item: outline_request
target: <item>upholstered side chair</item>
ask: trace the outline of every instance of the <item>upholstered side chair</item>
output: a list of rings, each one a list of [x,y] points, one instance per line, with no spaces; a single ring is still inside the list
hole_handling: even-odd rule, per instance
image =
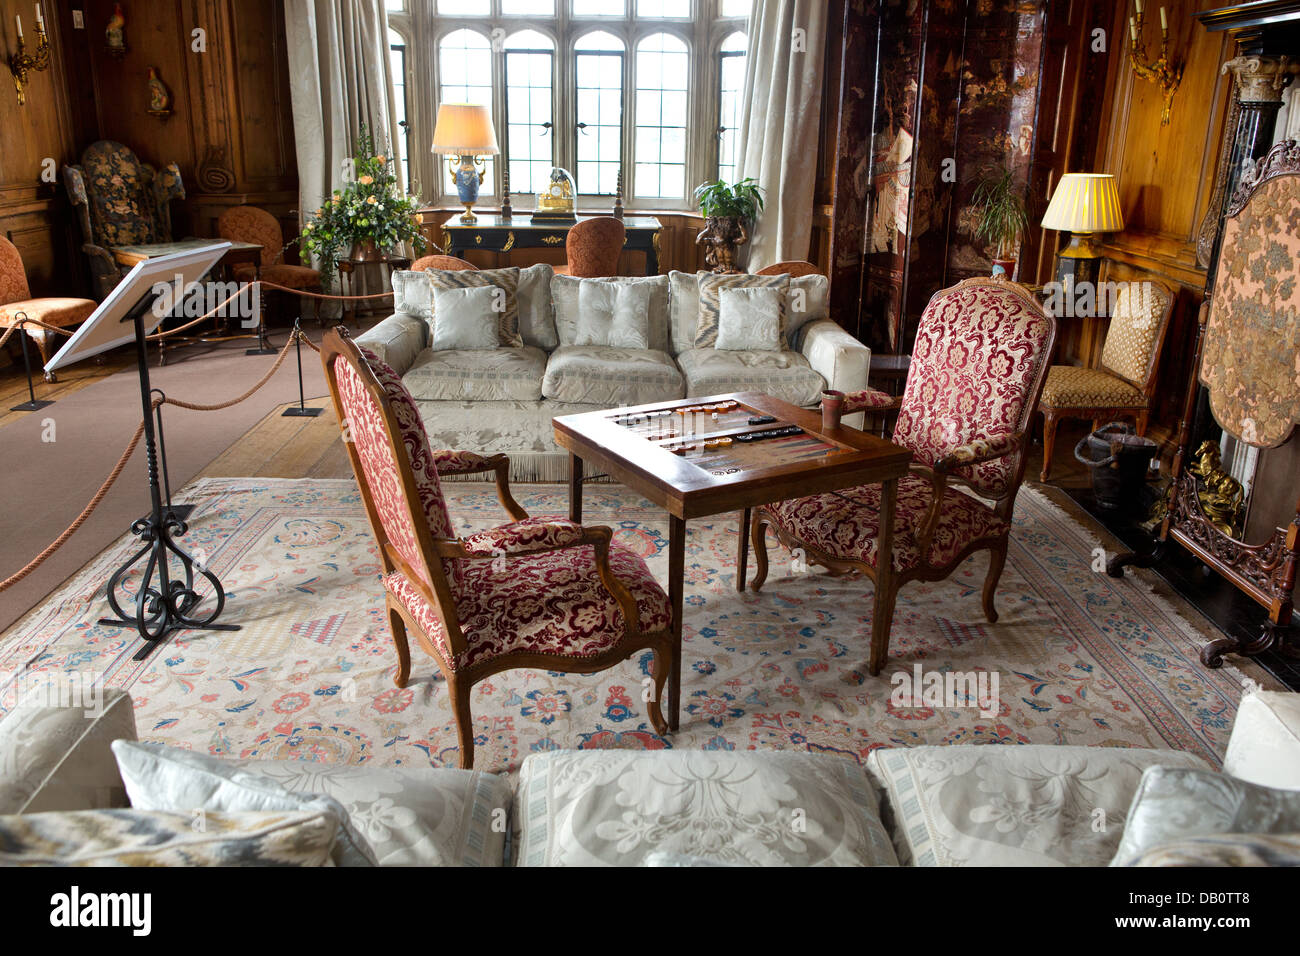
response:
[[[793,278],[799,278],[804,276],[822,274],[822,270],[811,262],[800,260],[791,260],[778,262],[760,269],[754,275],[773,275],[788,274]]]
[[[475,265],[463,259],[448,255],[434,254],[418,258],[411,266],[411,271],[422,271],[431,269],[445,271],[453,271],[478,270]]]
[[[983,611],[991,623],[997,620],[994,598],[1007,553],[1012,510],[1027,462],[1029,430],[1055,341],[1056,323],[1023,287],[1002,279],[978,277],[934,294],[920,320],[905,393],[897,398],[869,388],[846,397],[845,412],[899,410],[891,440],[914,452],[910,473],[899,480],[893,523],[892,562],[879,562],[876,548],[882,501],[881,486],[872,485],[776,503],[754,510],[750,530],[758,566],[751,587],[757,592],[767,577],[766,531],[770,527],[786,546],[803,548],[809,560],[838,573],[860,571],[875,582],[869,671],[877,675],[886,661],[895,602],[899,589],[909,581],[947,578],[972,552],[991,551],[983,593]],[[968,486],[979,498],[958,489]]]
[[[259,278],[293,290],[320,291],[323,287],[319,270],[306,266],[281,262],[284,245],[283,231],[278,220],[270,213],[258,207],[242,205],[225,209],[217,220],[217,232],[222,239],[261,245],[260,262],[256,267],[250,263],[239,263],[232,267],[233,278],[241,282],[251,282]],[[308,299],[316,310],[317,300]]]
[[[57,328],[69,328],[85,320],[97,308],[94,301],[80,298],[58,297],[32,298],[20,253],[8,239],[0,236],[0,329],[21,324],[23,318],[32,319]],[[38,344],[42,366],[51,359],[59,340],[56,333],[31,325],[23,325],[23,332]],[[46,381],[55,382],[55,376],[51,373],[45,373]]]
[[[1175,301],[1175,291],[1164,281],[1148,277],[1120,284],[1098,368],[1056,365],[1050,368],[1039,406],[1044,416],[1042,482],[1049,478],[1058,422],[1062,418],[1093,419],[1094,430],[1106,421],[1127,417],[1134,418],[1138,435],[1146,434],[1150,405],[1155,390],[1157,365]]]
[[[186,197],[178,166],[173,161],[157,172],[151,165],[142,162],[130,148],[118,142],[102,140],[91,144],[82,155],[81,165],[63,166],[64,182],[83,235],[83,250],[89,258],[96,293],[101,299],[116,285],[125,269],[119,266],[112,253],[113,248],[132,245],[169,242],[173,240],[169,202]]]
[[[626,237],[625,227],[622,221],[613,217],[597,217],[576,223],[569,231],[566,238],[566,263],[555,268],[555,273],[583,278],[610,277],[618,275],[618,268]]]
[[[660,704],[665,681],[673,666],[672,613],[667,595],[638,555],[613,543],[610,527],[584,526],[564,519],[530,518],[509,493],[507,456],[431,450],[414,401],[396,373],[366,349],[359,348],[341,328],[326,334],[322,351],[327,380],[372,531],[378,543],[390,625],[398,659],[396,686],[407,685],[411,667],[408,633],[431,655],[446,680],[458,730],[461,768],[473,765],[474,731],[469,698],[473,685],[496,673],[522,667],[583,674],[604,670],[648,648],[654,654],[653,693],[646,706],[652,726],[662,735],[668,728]],[[440,475],[494,474],[499,499],[511,522],[464,538],[456,535],[440,485]]]

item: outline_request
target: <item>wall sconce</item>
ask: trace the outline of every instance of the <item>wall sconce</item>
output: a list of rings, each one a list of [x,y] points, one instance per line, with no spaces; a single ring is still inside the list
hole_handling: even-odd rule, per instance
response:
[[[37,41],[35,55],[27,55],[20,15],[15,17],[17,32],[17,52],[9,56],[9,67],[13,76],[19,105],[25,105],[26,99],[25,87],[29,73],[48,69],[50,62],[49,42],[40,3],[36,4]]]
[[[1144,43],[1140,49],[1140,39],[1144,24],[1143,0],[1136,0],[1136,17],[1130,15],[1129,22],[1130,30],[1129,61],[1134,73],[1140,78],[1152,81],[1160,87],[1164,100],[1164,105],[1161,116],[1161,125],[1166,126],[1170,124],[1172,100],[1181,82],[1184,67],[1181,63],[1175,67],[1170,63],[1168,53],[1168,22],[1165,8],[1160,6],[1161,32],[1160,59],[1147,63],[1141,62],[1145,55]]]

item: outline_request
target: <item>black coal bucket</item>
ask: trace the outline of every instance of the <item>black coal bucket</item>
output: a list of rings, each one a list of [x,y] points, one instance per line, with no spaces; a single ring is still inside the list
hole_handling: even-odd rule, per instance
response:
[[[1099,508],[1131,514],[1141,509],[1146,501],[1143,491],[1150,463],[1158,451],[1158,446],[1154,441],[1137,435],[1128,423],[1115,422],[1098,429],[1082,439],[1075,448],[1075,458],[1090,469],[1094,494]]]

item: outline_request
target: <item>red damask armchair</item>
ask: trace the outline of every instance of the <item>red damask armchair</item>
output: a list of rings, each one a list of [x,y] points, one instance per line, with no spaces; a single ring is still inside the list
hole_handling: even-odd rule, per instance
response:
[[[410,675],[409,630],[433,658],[446,680],[459,735],[461,768],[473,766],[474,734],[469,695],[474,684],[501,671],[524,667],[586,674],[604,670],[646,649],[654,652],[653,693],[646,707],[654,730],[663,735],[668,729],[660,705],[664,683],[673,666],[672,613],[668,597],[638,554],[612,543],[612,530],[559,519],[530,518],[509,493],[507,456],[432,450],[415,404],[397,373],[339,329],[326,334],[321,357],[349,456],[382,561],[389,621],[398,658],[396,686],[405,687]],[[493,474],[501,503],[513,521],[464,538],[456,536],[439,481],[440,474]]]
[[[876,551],[882,499],[880,486],[865,486],[772,504],[755,510],[750,524],[758,571],[751,587],[757,592],[767,577],[766,530],[770,526],[786,546],[803,548],[809,560],[839,573],[859,570],[875,582],[869,671],[877,675],[886,661],[896,594],[907,581],[944,579],[974,551],[991,551],[982,607],[990,624],[998,619],[993,600],[1007,554],[1012,508],[1026,468],[1030,429],[1054,346],[1057,324],[1022,287],[1005,280],[980,277],[935,293],[920,320],[906,388],[900,399],[871,389],[848,394],[844,412],[899,410],[892,440],[914,452],[910,474],[899,480],[893,524],[893,561],[881,567]],[[951,486],[950,482],[971,488],[983,501]]]

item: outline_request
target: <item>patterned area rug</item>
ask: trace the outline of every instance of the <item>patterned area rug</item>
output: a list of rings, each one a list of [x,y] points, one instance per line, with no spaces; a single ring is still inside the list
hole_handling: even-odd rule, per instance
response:
[[[1031,488],[1022,490],[998,601],[999,623],[986,624],[978,600],[987,557],[973,556],[948,581],[907,584],[899,598],[888,666],[874,679],[866,671],[871,602],[869,582],[791,571],[791,554],[774,546],[772,574],[760,595],[734,591],[736,515],[688,525],[682,729],[666,741],[651,731],[639,698],[650,654],[591,677],[513,670],[477,685],[473,694],[478,768],[513,771],[530,752],[555,748],[786,748],[837,753],[861,760],[875,747],[979,742],[1171,747],[1220,762],[1242,688],[1243,674],[1229,667],[1209,672],[1195,660],[1203,636],[1139,579],[1114,580],[1092,570],[1095,535]],[[243,626],[239,632],[186,632],[140,664],[132,661],[138,637],[95,622],[107,610],[101,584],[130,547],[125,539],[94,560],[74,581],[0,638],[0,691],[32,681],[33,672],[82,672],[81,678],[131,690],[141,738],[229,756],[310,759],[350,763],[456,765],[456,735],[444,684],[431,660],[413,643],[412,684],[398,691],[375,550],[354,484],[341,480],[203,479],[177,497],[198,505],[188,543],[221,578],[230,596],[223,620]],[[585,520],[615,527],[617,540],[645,556],[661,581],[666,580],[667,524],[663,514],[620,485],[588,486]],[[897,705],[895,690],[919,666],[923,672],[986,672],[997,677],[997,705],[992,707]],[[449,483],[452,514],[466,532],[496,525],[505,519],[489,485]],[[535,516],[567,513],[567,491],[558,485],[518,486],[519,501]]]

